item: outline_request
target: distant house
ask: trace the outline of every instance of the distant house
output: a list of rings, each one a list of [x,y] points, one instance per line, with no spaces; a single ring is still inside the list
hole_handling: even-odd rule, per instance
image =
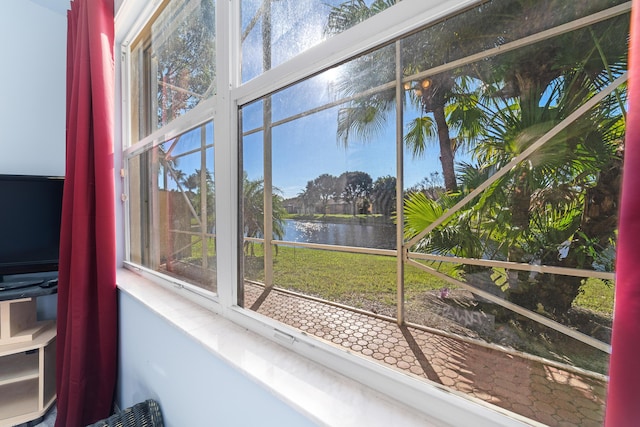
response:
[[[352,211],[351,204],[348,203],[342,200],[332,200],[334,199],[328,201],[325,214],[350,214]],[[317,206],[321,211],[321,205]],[[318,212],[321,213],[323,212]]]

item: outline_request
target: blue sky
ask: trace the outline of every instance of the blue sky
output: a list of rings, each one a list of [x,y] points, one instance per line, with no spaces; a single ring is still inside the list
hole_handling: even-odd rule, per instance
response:
[[[333,70],[288,88],[272,96],[272,123],[276,124],[272,131],[273,182],[285,198],[294,197],[304,190],[307,182],[325,173],[337,176],[346,171],[364,171],[374,179],[387,175],[396,176],[395,111],[389,112],[385,126],[365,140],[350,136],[346,147],[339,140],[337,130],[338,112],[345,104],[310,114],[282,124],[277,123],[290,117],[327,104],[334,99],[329,90],[331,79],[338,77]],[[435,138],[423,157],[414,159],[410,151],[404,150],[405,188],[415,185],[434,171],[441,172],[437,143]],[[263,135],[261,131],[245,137],[243,141],[243,166],[251,179],[263,178]],[[260,101],[243,107],[242,116],[244,132],[262,127],[263,107]],[[407,107],[404,118],[405,124],[420,114],[415,108]]]
[[[328,173],[337,176],[346,171],[365,171],[374,179],[388,175],[396,176],[395,124],[392,116],[383,130],[367,141],[351,139],[346,148],[337,140],[337,108],[332,108],[273,128],[272,134],[273,182],[285,198],[293,197],[303,190],[307,182],[324,173]],[[405,188],[414,185],[434,171],[441,172],[435,140],[424,157],[416,159],[405,149]],[[258,179],[263,177],[263,133],[259,132],[243,138],[243,154],[244,168],[248,173],[250,179]],[[255,113],[261,115],[261,105]],[[257,109],[252,105],[251,110]],[[251,129],[245,126],[245,130]]]

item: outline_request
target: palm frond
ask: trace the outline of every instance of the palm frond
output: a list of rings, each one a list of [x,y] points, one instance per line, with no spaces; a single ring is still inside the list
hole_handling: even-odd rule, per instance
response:
[[[389,118],[389,111],[391,106],[383,102],[378,102],[374,99],[368,99],[368,100],[355,103],[339,109],[337,120],[338,124],[337,129],[337,134],[339,143],[346,147],[350,139],[354,137],[360,140],[365,141],[380,133],[384,128]]]
[[[334,35],[346,30],[387,8],[391,7],[395,4],[395,0],[375,0],[369,7],[364,0],[349,0],[337,6],[332,7],[324,31],[328,35]]]
[[[424,193],[419,192],[408,195],[404,203],[404,216],[405,220],[404,233],[405,239],[409,240],[414,237],[444,214],[444,208],[434,200],[427,198]]]
[[[411,149],[412,155],[416,158],[423,155],[425,151],[430,139],[436,136],[435,123],[431,116],[421,116],[423,117],[418,117],[411,121],[407,125],[407,130],[404,137],[404,142],[407,147]]]

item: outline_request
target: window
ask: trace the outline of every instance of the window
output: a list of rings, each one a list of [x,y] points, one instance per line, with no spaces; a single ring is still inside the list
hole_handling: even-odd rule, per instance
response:
[[[165,126],[176,118],[183,115],[203,101],[212,97],[216,91],[215,46],[215,4],[213,0],[199,1],[197,0],[165,1],[165,6],[156,18],[145,29],[131,47],[131,137],[133,143]]]
[[[331,36],[339,33],[393,5],[397,0],[360,0],[354,1],[332,0],[327,1],[305,0],[282,0],[265,2],[261,0],[241,0],[241,12],[242,32],[241,36],[242,50],[242,81],[245,82],[311,48]]]
[[[213,127],[210,122],[160,144],[149,147],[140,153],[130,157],[128,162],[130,222],[130,260],[135,263],[194,284],[212,292],[216,292],[215,211],[215,203],[213,177]]]
[[[365,357],[401,369],[544,423],[576,422],[599,425],[603,415],[613,302],[613,261],[617,229],[617,208],[623,152],[629,7],[615,2],[558,3],[490,1],[378,47],[240,106],[242,157],[241,203],[243,226],[241,305]],[[546,360],[547,374],[528,373],[516,381],[531,397],[510,396],[508,381],[494,388],[499,366],[486,367],[484,379],[460,373],[451,378],[420,366],[417,353],[407,358],[391,344],[403,337],[386,330],[367,329],[361,316],[396,321],[414,330],[456,335],[527,360]],[[538,411],[532,409],[546,389],[546,399],[552,399],[559,379],[550,372],[557,368],[585,383],[592,418],[582,420],[560,410]],[[451,347],[427,362],[462,371],[475,364]],[[334,309],[311,307],[304,299],[333,307],[351,307],[354,317],[337,321]],[[347,2],[354,17],[368,9],[363,2]],[[286,314],[276,308],[278,302],[306,307]],[[286,295],[295,296],[297,303],[283,302]],[[266,56],[272,48],[267,44],[259,47]],[[327,17],[325,29],[336,23]]]
[[[351,366],[384,366],[430,385],[461,394],[511,415],[550,424],[600,425],[603,417],[612,311],[619,177],[624,155],[627,56],[630,4],[618,0],[574,1],[449,0],[418,5],[390,0],[241,0],[217,5],[212,1],[176,0],[162,2],[126,45],[129,75],[126,150],[128,263],[214,301],[225,316],[264,331],[328,351]],[[225,28],[216,37],[214,21]]]
[[[214,97],[216,91],[215,60],[214,1],[168,1],[135,40],[130,49],[131,95],[131,147],[125,152],[128,189],[128,207],[129,261],[211,293],[216,293],[216,261],[213,118],[210,112],[201,113],[192,110]]]

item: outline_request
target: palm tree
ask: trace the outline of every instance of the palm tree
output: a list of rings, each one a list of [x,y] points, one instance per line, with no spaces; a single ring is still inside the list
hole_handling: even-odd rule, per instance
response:
[[[436,136],[438,142],[444,182],[446,191],[454,192],[458,190],[458,185],[455,172],[455,155],[457,150],[463,146],[468,146],[484,132],[483,116],[477,106],[479,101],[478,89],[481,85],[475,82],[471,77],[462,75],[456,76],[451,72],[427,78],[414,85],[409,97],[412,102],[421,110],[422,115],[414,119],[409,123],[404,139],[405,144],[411,149],[415,158],[424,155],[428,145]],[[451,137],[452,130],[458,137]]]
[[[481,116],[472,112],[478,97],[473,95],[475,89],[470,80],[456,70],[433,75],[405,85],[407,96],[406,100],[420,110],[422,116],[410,121],[404,141],[416,157],[424,155],[428,142],[438,139],[444,184],[447,191],[457,191],[457,185],[454,166],[456,149],[477,136],[483,128],[477,121]],[[357,96],[372,88],[384,85],[395,80],[395,50],[388,46],[348,63],[335,86],[335,91],[343,96],[356,98],[340,109],[338,115],[338,137],[345,146],[354,137],[366,140],[381,130],[395,107],[395,88],[379,90],[365,98]],[[443,31],[443,24],[435,25],[403,41],[404,75],[410,75],[443,63],[452,46],[458,43],[455,39],[458,32],[450,28],[452,24],[448,22],[448,32]],[[392,0],[376,0],[369,6],[362,0],[351,0],[333,8],[329,16],[326,32],[330,34],[340,32],[396,3]],[[454,138],[450,135],[454,129],[461,138]]]
[[[576,268],[602,268],[615,237],[619,178],[623,148],[625,87],[621,92],[606,99],[493,184],[463,210],[452,217],[421,242],[419,249],[469,257],[486,258]],[[474,149],[475,165],[463,165],[459,176],[463,194],[475,188],[568,116],[626,68],[626,39],[628,18],[624,18],[572,33],[539,47],[524,50],[492,61],[493,82],[486,85],[487,95],[480,104],[489,120],[486,133]],[[567,312],[578,293],[582,282],[580,278],[549,275],[531,275],[527,271],[508,275],[506,282],[499,283],[508,299],[533,310],[543,310],[558,317]],[[407,234],[415,235],[456,202],[449,196],[435,201],[413,196],[406,203]],[[476,273],[477,268],[466,266],[466,273]],[[549,59],[549,50],[556,53]]]
[[[612,97],[572,125],[561,137],[551,141],[533,157],[522,163],[511,172],[508,184],[503,183],[503,190],[508,197],[508,223],[512,231],[507,260],[518,262],[532,262],[536,257],[546,264],[577,268],[591,268],[594,252],[587,256],[589,241],[596,240],[602,251],[614,237],[616,226],[616,204],[620,184],[615,175],[620,172],[624,112],[620,98]],[[487,166],[496,168],[524,150],[535,140],[578,108],[586,100],[626,69],[626,40],[628,32],[628,15],[548,40],[542,45],[519,50],[492,62],[493,74],[501,80],[501,87],[493,101],[503,103],[489,127],[491,135],[479,146],[475,153]],[[559,284],[552,275],[542,275],[533,282],[527,274],[520,272],[510,283],[510,299],[528,308],[536,308],[540,303],[552,313],[565,313],[578,293],[581,279],[564,277]],[[608,220],[595,226],[587,207],[596,199],[592,194],[606,193],[606,206],[598,206],[596,211],[608,214]],[[557,247],[568,239],[572,242],[568,257],[561,257],[548,247]]]
[[[263,180],[249,180],[246,171],[243,176],[242,193],[243,231],[245,237],[264,237],[264,184]],[[286,211],[282,204],[283,198],[277,194],[273,194],[273,237],[280,240],[284,237],[284,217]],[[246,252],[254,257],[254,245],[249,242],[245,241],[243,245]]]

